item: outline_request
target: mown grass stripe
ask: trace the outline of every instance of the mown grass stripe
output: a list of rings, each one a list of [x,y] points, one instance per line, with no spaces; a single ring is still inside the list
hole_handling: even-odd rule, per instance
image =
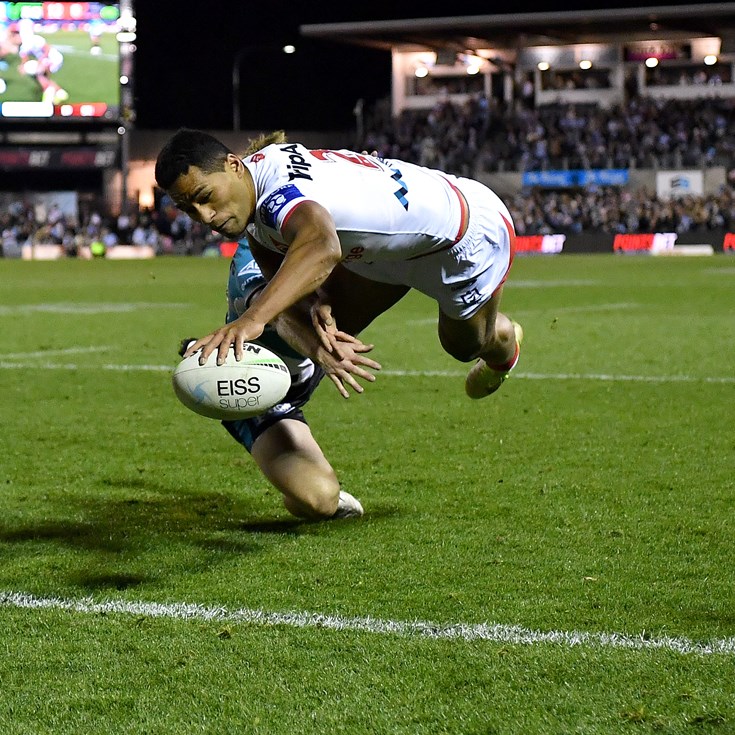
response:
[[[703,642],[677,637],[630,636],[617,633],[590,633],[578,631],[540,631],[513,625],[491,624],[441,624],[423,621],[396,621],[365,617],[345,617],[304,612],[267,612],[262,610],[245,608],[230,610],[223,607],[209,607],[188,603],[158,603],[115,600],[96,602],[91,598],[69,599],[56,597],[44,598],[20,592],[0,592],[0,606],[30,609],[51,609],[66,610],[86,614],[123,614],[156,618],[237,623],[266,626],[283,626],[410,636],[432,639],[455,639],[467,641],[482,641],[515,645],[553,644],[569,647],[607,648],[637,650],[659,649],[684,654],[735,654],[735,638],[719,639]]]

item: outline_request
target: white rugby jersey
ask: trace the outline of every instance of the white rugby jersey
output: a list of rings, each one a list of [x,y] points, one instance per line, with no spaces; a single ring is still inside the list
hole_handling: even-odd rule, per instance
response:
[[[50,45],[44,37],[37,34],[33,34],[23,40],[19,48],[18,53],[21,58],[30,56],[40,61],[46,57],[49,61],[49,66],[54,67],[51,71],[57,71],[63,62],[63,56],[58,49]]]
[[[346,150],[311,150],[298,143],[271,144],[243,160],[255,183],[256,201],[254,220],[248,227],[248,232],[265,247],[283,253],[287,248],[282,233],[285,222],[298,204],[308,200],[318,202],[330,212],[335,222],[345,261],[405,260],[449,247],[457,241],[468,217],[466,203],[456,187],[454,176],[406,162],[379,158]]]

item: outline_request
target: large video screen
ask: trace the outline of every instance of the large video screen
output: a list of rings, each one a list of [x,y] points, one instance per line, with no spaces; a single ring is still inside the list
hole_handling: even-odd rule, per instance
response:
[[[120,113],[120,2],[0,2],[0,120],[27,119],[118,120]]]

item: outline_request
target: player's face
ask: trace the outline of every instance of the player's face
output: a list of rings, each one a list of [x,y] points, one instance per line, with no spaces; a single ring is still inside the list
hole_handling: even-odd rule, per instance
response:
[[[253,187],[250,175],[237,157],[233,155],[229,155],[222,170],[214,173],[205,173],[197,167],[191,165],[186,173],[176,180],[169,192],[177,207],[188,214],[191,218],[204,224],[229,239],[236,240],[242,236],[252,216],[255,204]]]

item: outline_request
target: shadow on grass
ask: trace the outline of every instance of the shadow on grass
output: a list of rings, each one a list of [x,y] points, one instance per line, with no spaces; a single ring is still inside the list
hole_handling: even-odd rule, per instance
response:
[[[0,543],[23,564],[32,545],[35,558],[49,557],[48,572],[89,590],[112,589],[121,590],[137,586],[165,574],[172,561],[187,568],[213,565],[263,550],[257,534],[295,535],[315,525],[289,517],[282,519],[272,517],[254,520],[262,511],[259,500],[216,492],[179,492],[136,478],[129,481],[115,478],[102,481],[102,487],[89,492],[49,494],[39,502],[28,499],[27,512],[14,522],[0,519]],[[76,559],[69,560],[68,551],[93,553],[84,555],[82,564]],[[11,571],[12,561],[6,557],[6,571]],[[186,551],[186,547],[195,549],[191,555]]]
[[[85,496],[65,496],[63,508],[58,511],[59,520],[46,520],[12,527],[0,523],[0,541],[15,542],[52,541],[83,549],[113,552],[125,552],[136,546],[139,540],[160,537],[188,537],[198,543],[206,539],[208,533],[271,533],[294,534],[302,527],[310,524],[294,519],[270,519],[259,521],[247,521],[242,518],[252,516],[250,505],[222,495],[201,493],[194,495],[120,499],[108,498],[104,500]],[[255,547],[247,538],[227,539],[226,548],[244,553]],[[69,515],[84,516],[86,520],[78,521],[62,518]]]
[[[90,591],[109,590],[123,591],[127,589],[136,587],[148,581],[147,576],[126,573],[104,572],[95,573],[79,572],[81,573],[71,575],[70,580],[74,585],[84,588]]]
[[[45,494],[41,500],[26,495],[22,513],[14,515],[14,520],[0,519],[0,549],[6,558],[0,580],[26,577],[30,558],[37,566],[36,577],[46,576],[89,590],[122,590],[193,571],[198,573],[247,555],[260,554],[270,544],[264,537],[323,536],[342,536],[371,521],[395,514],[393,509],[374,509],[369,518],[322,523],[264,514],[262,494],[227,494],[216,491],[183,491],[148,478],[116,476],[102,479],[87,491],[71,492],[65,489]],[[280,497],[274,490],[267,502],[279,509]]]

